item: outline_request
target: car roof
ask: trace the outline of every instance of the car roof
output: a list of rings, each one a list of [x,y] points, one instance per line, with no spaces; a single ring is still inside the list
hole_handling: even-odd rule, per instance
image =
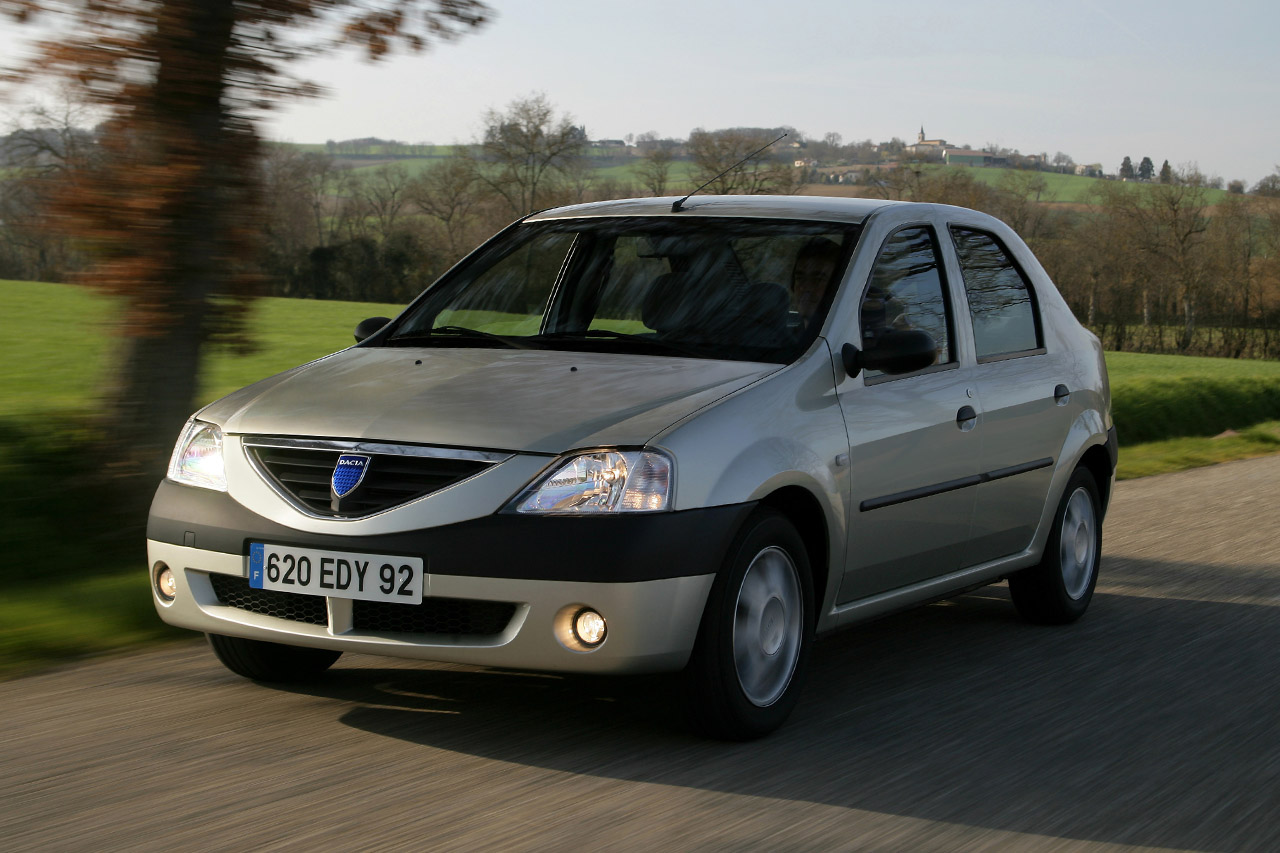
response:
[[[875,211],[890,205],[902,205],[911,203],[873,199],[812,196],[748,195],[696,195],[683,202],[680,211],[673,213],[672,206],[679,197],[634,198],[594,202],[550,209],[533,214],[525,221],[537,221],[589,217],[655,216],[703,216],[814,220],[859,224]]]

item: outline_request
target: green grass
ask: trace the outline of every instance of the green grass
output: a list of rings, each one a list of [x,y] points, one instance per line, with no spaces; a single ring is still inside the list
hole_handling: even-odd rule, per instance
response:
[[[250,326],[251,332],[260,346],[259,351],[249,356],[237,356],[224,351],[213,353],[207,362],[201,383],[200,404],[209,402],[250,383],[354,344],[353,330],[360,321],[373,316],[395,317],[404,309],[405,305],[273,298],[263,298],[255,304]]]
[[[1032,176],[1041,179],[1046,183],[1046,189],[1041,200],[1047,202],[1061,202],[1076,203],[1083,202],[1094,187],[1105,182],[1101,179],[1050,172],[1029,172],[1018,174]],[[1014,170],[992,167],[964,166],[948,166],[940,164],[924,164],[925,173],[933,173],[947,171],[967,174],[977,182],[991,186],[999,186],[1008,173]]]
[[[1087,201],[1089,193],[1100,184],[1114,185],[1114,181],[1053,172],[1035,172],[1029,173],[1044,180],[1047,187],[1041,201],[1059,203],[1083,203]],[[992,186],[999,186],[1004,176],[1012,170],[992,167],[964,166],[947,166],[939,164],[928,164],[924,167],[926,171],[948,170],[965,172],[977,181]],[[1206,189],[1206,199],[1209,204],[1218,204],[1229,194],[1224,190]],[[1137,190],[1153,184],[1130,183]]]
[[[30,330],[25,334],[0,334],[0,418],[19,417],[23,419],[87,411],[100,388],[105,365],[110,363],[116,314],[110,301],[87,289],[70,285],[27,282],[0,281],[0,310],[6,318],[6,330]],[[254,381],[351,345],[356,324],[369,316],[396,316],[404,306],[369,303],[263,298],[254,304],[249,331],[260,344],[258,352],[245,357],[218,350],[209,355],[203,375],[199,403],[209,402]]]
[[[410,178],[418,178],[428,170],[444,162],[443,158],[407,158],[394,161],[393,165],[403,168]],[[337,158],[342,162],[350,165],[354,173],[365,173],[383,169],[389,164],[385,162],[381,163],[364,164],[359,160]]]
[[[137,567],[102,576],[66,578],[73,568],[62,568],[56,580],[8,586],[0,603],[0,679],[11,678],[66,659],[120,650],[146,644],[194,637],[193,633],[168,626],[156,616],[149,591],[147,576],[140,561]]]
[[[1280,421],[1272,421],[1252,426],[1239,432],[1233,431],[1212,437],[1188,437],[1145,443],[1123,448],[1120,454],[1117,475],[1118,479],[1125,480],[1185,470],[1225,462],[1262,456],[1280,452]]]
[[[594,177],[598,180],[612,179],[625,185],[629,183],[636,194],[644,194],[643,186],[636,172],[642,162],[641,158],[635,157],[631,162],[594,167]],[[668,180],[670,192],[687,192],[695,188],[691,176],[693,165],[690,161],[676,161],[671,164]],[[426,171],[443,162],[443,159],[427,158],[411,158],[395,161],[412,177],[418,177]],[[344,160],[352,165],[354,171],[361,172],[383,168],[386,164],[361,165],[360,160]]]
[[[181,633],[166,627],[155,617],[148,592],[141,518],[126,517],[110,488],[93,473],[102,462],[84,451],[90,433],[82,417],[35,415],[0,417],[0,541],[5,542],[5,561],[0,571],[5,593],[0,598],[0,679],[56,659],[104,652]]]
[[[1113,414],[1122,446],[1182,437],[1209,437],[1229,429],[1242,430],[1255,424],[1280,418],[1280,362],[1256,361],[1126,353],[1108,353],[1107,358],[1112,390]]]
[[[154,614],[147,589],[140,518],[112,515],[112,495],[90,475],[104,462],[85,454],[95,399],[109,367],[115,318],[112,302],[90,291],[69,285],[0,281],[0,314],[6,318],[5,335],[0,336],[0,538],[7,546],[0,576],[6,591],[0,599],[0,679],[71,655],[94,654],[190,634],[166,628]],[[1122,443],[1120,477],[1127,478],[1280,451],[1280,363],[1109,353],[1114,411]],[[199,402],[208,402],[240,386],[351,345],[354,325],[368,316],[394,316],[401,306],[304,300],[264,299],[255,304],[250,323],[261,348],[250,356],[213,351],[206,361]],[[1241,435],[1215,439],[1209,437],[1231,428]]]

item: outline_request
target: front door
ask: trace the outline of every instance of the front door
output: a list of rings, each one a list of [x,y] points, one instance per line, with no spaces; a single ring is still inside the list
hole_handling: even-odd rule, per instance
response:
[[[877,335],[887,330],[916,329],[928,332],[939,348],[934,365],[912,373],[894,376],[870,370],[841,383],[840,400],[849,433],[851,494],[848,557],[837,603],[845,603],[952,572],[960,568],[961,550],[969,534],[979,465],[978,403],[970,367],[962,367],[955,351],[954,314],[933,228],[913,224],[895,231],[884,243],[863,293],[859,314],[859,348],[875,348]]]

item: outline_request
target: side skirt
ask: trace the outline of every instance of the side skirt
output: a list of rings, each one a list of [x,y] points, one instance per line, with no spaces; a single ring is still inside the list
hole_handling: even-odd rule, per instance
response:
[[[822,634],[930,602],[949,598],[996,582],[1019,570],[1035,564],[1039,557],[1029,548],[1022,552],[945,575],[834,607],[820,621],[817,633]]]

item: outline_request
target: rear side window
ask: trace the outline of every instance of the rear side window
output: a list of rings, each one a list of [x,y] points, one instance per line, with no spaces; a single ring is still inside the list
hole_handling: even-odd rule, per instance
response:
[[[990,233],[953,226],[951,231],[962,271],[973,327],[978,361],[1028,353],[1043,346],[1035,297],[1025,277],[1004,247]]]

